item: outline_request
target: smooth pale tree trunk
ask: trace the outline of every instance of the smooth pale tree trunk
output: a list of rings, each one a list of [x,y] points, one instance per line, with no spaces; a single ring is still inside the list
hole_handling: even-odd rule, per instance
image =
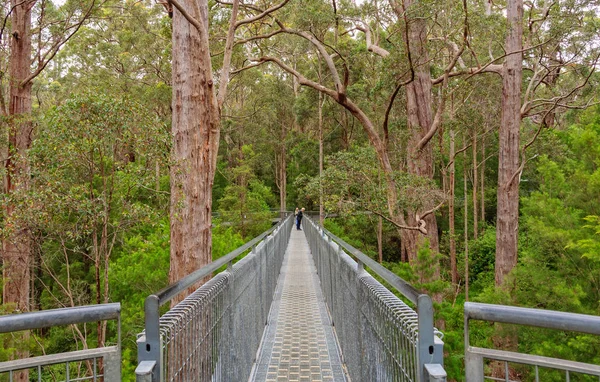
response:
[[[31,35],[31,8],[36,1],[24,1],[12,0],[11,31],[9,93],[9,141],[8,158],[5,162],[6,177],[5,192],[8,195],[26,190],[29,168],[27,162],[27,150],[31,147],[33,125],[28,119],[32,109],[31,90],[31,82],[22,83],[30,76],[31,54],[32,50]],[[26,312],[30,310],[30,296],[32,251],[28,229],[20,222],[14,205],[9,203],[6,208],[5,214],[6,220],[13,228],[9,235],[2,243],[3,279],[3,304],[12,307],[15,311]],[[14,381],[28,381],[28,371],[16,373]],[[24,332],[23,336],[16,340],[23,348],[29,337],[29,332]],[[17,352],[17,358],[26,358],[29,354],[27,350]]]
[[[212,261],[211,217],[212,207],[211,202],[219,139],[219,111],[214,86],[209,50],[208,34],[206,28],[201,36],[198,30],[186,20],[178,10],[174,8],[172,38],[173,51],[172,76],[173,80],[172,121],[173,149],[170,169],[171,187],[170,224],[171,232],[170,281],[173,282]],[[207,24],[207,0],[183,0],[182,5],[196,20],[202,20],[205,28]],[[182,296],[172,302],[176,304]],[[197,285],[188,290],[193,291]]]
[[[508,54],[503,66],[503,81],[502,100],[501,123],[499,131],[499,158],[497,204],[497,227],[495,269],[495,281],[497,286],[503,286],[506,275],[517,265],[518,210],[519,200],[519,148],[520,140],[522,64],[522,42],[523,30],[522,26],[523,0],[508,0],[507,5],[507,15],[508,31],[505,50]]]
[[[478,198],[477,193],[478,181],[477,142],[477,134],[474,130],[472,140],[472,150],[473,182],[472,186],[473,202],[473,229],[474,231],[473,238],[477,240],[478,234]]]
[[[468,241],[469,237],[468,232],[468,198],[467,165],[467,159],[466,150],[463,153],[464,164],[463,162],[463,188],[464,196],[464,217],[463,215],[464,223],[464,266],[465,288],[465,301],[469,301],[469,254]],[[466,142],[466,138],[464,141]]]
[[[324,224],[324,207],[323,194],[322,181],[321,181],[323,174],[323,115],[323,102],[324,104],[323,94],[319,91],[318,108],[319,146],[319,223],[323,228]]]
[[[155,189],[156,193],[159,193],[160,191],[160,166],[159,161],[157,158],[155,165]]]
[[[457,285],[458,281],[458,276],[456,256],[455,218],[455,132],[451,129],[449,133],[450,137],[450,151],[449,156],[451,161],[449,170],[450,174],[449,179],[449,198],[448,202],[449,218],[449,237],[451,272],[452,285]]]
[[[480,183],[480,190],[481,200],[480,209],[481,207],[480,214],[480,219],[485,225],[485,160],[486,162],[485,153],[485,141],[482,141],[482,161],[480,165],[481,166]]]
[[[379,215],[378,222],[377,233],[378,253],[378,260],[380,264],[382,263],[383,259],[383,250],[382,246],[383,236],[383,218]]]
[[[287,208],[286,200],[287,192],[287,178],[286,143],[285,145],[286,137],[286,128],[284,123],[282,123],[281,128],[281,133],[282,137],[280,153],[278,160],[278,182],[280,201],[280,218],[284,219],[284,214]]]

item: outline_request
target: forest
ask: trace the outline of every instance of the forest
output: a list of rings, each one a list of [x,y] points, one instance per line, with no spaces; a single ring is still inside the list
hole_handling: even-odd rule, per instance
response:
[[[268,230],[278,213],[304,207],[317,222],[434,297],[438,328],[444,333],[445,366],[450,381],[464,381],[463,303],[475,301],[600,315],[600,74],[600,0],[165,0],[9,0],[0,4],[0,229],[2,273],[0,314],[113,302],[122,303],[123,381],[135,381],[136,335],[143,330],[143,298]],[[600,365],[600,337],[484,324],[473,327],[472,342]],[[17,357],[102,346],[116,340],[114,324],[102,323],[36,331],[18,336],[0,336],[0,362]],[[532,381],[528,371],[515,368],[513,377]],[[50,370],[43,380],[61,380],[60,370]],[[548,373],[544,381],[564,380],[558,374]]]

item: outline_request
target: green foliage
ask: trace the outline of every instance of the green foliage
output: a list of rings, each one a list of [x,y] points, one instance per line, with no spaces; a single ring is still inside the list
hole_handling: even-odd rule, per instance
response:
[[[223,195],[219,201],[219,211],[222,221],[232,225],[246,238],[252,238],[264,231],[271,225],[271,214],[270,207],[274,207],[275,203],[273,196],[269,189],[256,177],[254,168],[257,164],[257,156],[250,145],[244,145],[238,153],[237,165],[229,169],[232,182],[224,188]]]
[[[584,225],[582,229],[591,230],[590,235],[583,239],[578,240],[574,243],[567,246],[567,248],[572,248],[582,252],[582,256],[596,262],[600,262],[600,236],[600,216],[590,215],[584,218],[589,224]]]
[[[115,260],[111,262],[111,269],[109,279],[112,292],[112,300],[121,302],[122,307],[121,324],[123,343],[123,381],[135,381],[135,375],[134,371],[137,364],[137,350],[135,340],[137,334],[142,332],[144,324],[144,301],[147,296],[168,285],[169,253],[169,224],[167,220],[162,220],[156,224],[143,226],[127,235],[122,246],[115,254]]]
[[[480,292],[486,287],[494,283],[495,249],[496,251],[496,234],[495,227],[490,227],[484,231],[484,233],[475,240],[469,241],[469,271],[470,293],[476,294]],[[459,269],[464,269],[464,254],[460,265],[459,263]]]
[[[320,185],[322,187],[325,200],[325,208],[329,211],[346,214],[358,211],[371,211],[390,217],[387,208],[387,189],[385,175],[380,168],[375,151],[370,145],[369,146],[355,147],[348,151],[341,151],[327,157],[327,167],[321,179],[316,178],[305,188],[313,200],[318,199]],[[390,175],[396,182],[399,208],[406,210],[427,210],[444,197],[437,188],[432,180],[400,171]]]

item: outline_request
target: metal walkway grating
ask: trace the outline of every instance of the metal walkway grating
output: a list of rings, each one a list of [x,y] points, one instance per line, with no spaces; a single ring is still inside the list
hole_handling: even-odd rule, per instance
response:
[[[347,381],[342,365],[339,349],[323,297],[316,270],[304,232],[294,228],[285,256],[259,355],[251,380],[261,382],[304,381]]]

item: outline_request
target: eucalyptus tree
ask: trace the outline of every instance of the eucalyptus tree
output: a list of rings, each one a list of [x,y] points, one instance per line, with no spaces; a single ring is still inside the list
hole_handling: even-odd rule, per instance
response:
[[[36,243],[41,253],[39,267],[42,272],[36,285],[40,285],[45,307],[79,306],[92,303],[101,304],[111,302],[109,279],[110,263],[124,233],[157,217],[156,197],[152,189],[155,161],[166,163],[168,157],[163,148],[168,138],[158,118],[141,105],[124,97],[116,99],[111,95],[95,93],[71,97],[62,105],[46,112],[41,122],[41,128],[29,153],[31,166],[30,190],[19,196],[21,214],[36,237]],[[97,346],[104,346],[107,334],[107,322],[99,322],[96,327]],[[79,328],[75,330],[77,341],[87,346],[86,333]]]
[[[0,33],[0,43],[10,45],[9,49],[4,49],[3,53],[9,55],[2,60],[8,63],[8,75],[2,74],[1,113],[5,118],[3,122],[8,130],[8,144],[7,157],[3,158],[4,176],[4,233],[2,243],[3,277],[3,304],[13,304],[16,311],[28,311],[30,307],[30,295],[32,250],[28,227],[20,217],[20,213],[12,200],[13,193],[28,189],[28,175],[27,153],[33,138],[33,124],[31,120],[33,80],[40,75],[61,48],[80,28],[99,5],[99,1],[68,1],[59,7],[50,1],[25,0],[24,1],[13,0],[4,4],[2,12],[3,17]],[[19,380],[27,379],[27,373],[23,372],[18,375]],[[3,90],[8,88],[8,94]]]
[[[118,99],[125,95],[152,106],[152,111],[166,122],[170,117],[170,95],[171,71],[170,65],[171,49],[170,44],[171,36],[169,17],[151,2],[133,2],[129,0],[112,0],[109,7],[102,9],[102,17],[93,17],[79,32],[57,55],[35,87],[43,107],[50,107],[63,102],[75,93],[84,93],[92,90],[104,94],[112,94]]]
[[[5,217],[7,232],[3,245],[5,286],[3,290],[3,303],[14,303],[17,310],[25,311],[29,309],[29,294],[31,251],[27,228],[18,221],[18,213],[10,202],[10,194],[21,188],[27,189],[26,174],[28,170],[26,157],[33,138],[33,125],[30,119],[32,107],[32,96],[31,92],[33,80],[40,75],[59,50],[79,29],[99,5],[95,0],[84,2],[66,2],[62,7],[46,1],[27,0],[29,1],[12,1],[4,7],[2,28],[0,32],[0,42],[7,43],[10,39],[10,48],[3,52],[8,54],[8,76],[3,72],[2,79],[2,90],[8,88],[8,94],[2,93],[2,114],[7,117],[4,122],[8,128],[8,157],[3,159],[5,172]],[[32,25],[32,17],[36,21]]]
[[[420,234],[426,234],[435,253],[439,250],[437,228],[434,212],[437,207],[430,200],[427,207],[418,211],[399,204],[398,189],[403,186],[394,178],[395,166],[415,175],[433,178],[433,155],[429,143],[441,123],[444,107],[442,98],[433,116],[432,80],[429,70],[430,61],[427,57],[427,40],[424,27],[421,22],[423,9],[420,3],[401,3],[391,2],[389,8],[384,4],[367,4],[361,9],[345,4],[335,9],[324,2],[314,1],[288,16],[277,20],[269,33],[289,35],[310,43],[316,53],[307,53],[314,59],[321,56],[328,75],[324,79],[290,66],[284,57],[269,54],[269,49],[262,49],[254,59],[254,65],[270,62],[296,77],[301,85],[315,89],[330,98],[344,108],[360,122],[367,137],[377,154],[387,192],[387,217],[397,227],[402,238],[402,250],[412,262],[416,258],[417,248],[423,245]],[[404,120],[407,125],[408,142],[404,146],[405,157],[399,160],[390,156],[390,121],[395,115],[392,110],[395,99],[403,88],[407,98]],[[383,102],[368,103],[357,90],[360,82],[368,84],[371,77],[386,96],[380,95]],[[449,51],[443,73],[447,74],[452,70],[460,53]],[[360,74],[361,63],[375,59],[375,70]],[[284,48],[277,46],[273,51],[281,52]],[[353,36],[357,31],[364,32],[364,41],[363,34]],[[318,10],[320,16],[312,18]],[[465,12],[459,6],[458,13]],[[396,87],[388,86],[395,81]],[[444,87],[447,83],[447,78],[443,82]]]
[[[487,52],[481,51],[481,57],[489,56],[485,65],[480,64],[468,69],[462,68],[451,75],[489,71],[499,74],[502,80],[502,99],[499,141],[496,241],[496,285],[503,285],[505,278],[517,264],[517,243],[518,231],[519,185],[522,172],[528,160],[525,152],[536,140],[543,128],[555,124],[559,118],[559,114],[570,108],[585,108],[597,98],[589,91],[600,52],[596,32],[591,31],[587,23],[597,23],[596,9],[599,4],[595,1],[576,1],[569,3],[544,1],[524,3],[520,0],[511,0],[506,3],[506,7],[490,7],[487,18],[494,24],[500,22],[499,30],[504,30],[505,42],[501,45],[496,41],[481,43],[480,47],[487,45]],[[526,136],[526,143],[521,143],[521,134]],[[504,64],[495,64],[502,59]]]
[[[232,64],[234,47],[243,43],[243,35],[254,30],[254,25],[286,4],[288,0],[273,4],[269,8],[259,9],[252,5],[246,5],[237,0],[230,3],[219,2],[210,10],[208,0],[168,0],[168,6],[172,8],[173,19],[172,30],[172,132],[173,138],[172,161],[170,168],[171,194],[171,259],[170,280],[175,281],[211,261],[211,228],[212,194],[220,137],[221,113],[225,103]],[[223,57],[218,76],[213,75],[211,54],[220,50]],[[212,26],[224,25],[225,33],[210,34]],[[211,43],[211,35],[216,38]]]

